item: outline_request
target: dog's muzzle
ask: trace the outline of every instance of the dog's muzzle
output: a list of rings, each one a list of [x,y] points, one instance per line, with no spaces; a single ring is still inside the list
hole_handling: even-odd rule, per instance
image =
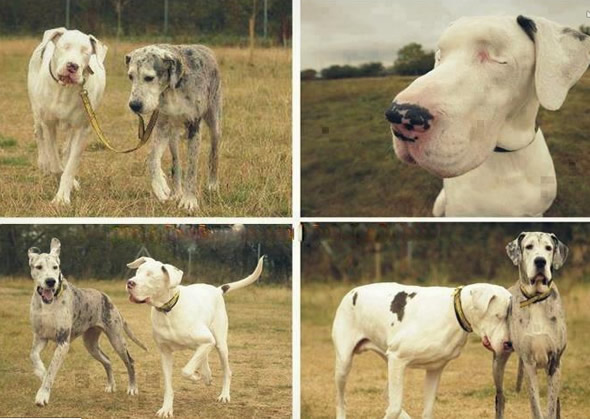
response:
[[[55,295],[57,290],[54,288],[50,288],[38,286],[36,290],[37,290],[37,292],[40,296],[44,304],[49,304],[53,302]]]

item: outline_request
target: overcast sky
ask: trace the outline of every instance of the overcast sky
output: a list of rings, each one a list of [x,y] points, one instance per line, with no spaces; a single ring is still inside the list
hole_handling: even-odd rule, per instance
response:
[[[553,1],[549,0],[500,0],[485,2],[481,0],[443,0],[423,0],[302,0],[301,11],[302,69],[309,68],[321,69],[333,64],[355,64],[372,61],[381,61],[387,66],[392,66],[398,49],[411,42],[418,42],[428,49],[434,49],[437,39],[448,24],[462,16],[509,15],[542,16],[577,29],[581,24],[590,25],[590,19],[586,18],[586,11],[590,9],[590,1],[576,0]]]

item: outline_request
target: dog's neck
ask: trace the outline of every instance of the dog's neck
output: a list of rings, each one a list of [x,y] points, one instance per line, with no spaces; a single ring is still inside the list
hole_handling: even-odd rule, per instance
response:
[[[167,303],[169,303],[179,291],[179,287],[175,287],[166,290],[158,295],[151,298],[150,303],[154,308],[158,309],[161,307],[165,307]]]
[[[533,90],[529,95],[530,98],[524,101],[522,105],[510,114],[505,123],[500,130],[496,146],[504,150],[513,151],[524,149],[536,139],[538,130],[536,120],[540,105]]]

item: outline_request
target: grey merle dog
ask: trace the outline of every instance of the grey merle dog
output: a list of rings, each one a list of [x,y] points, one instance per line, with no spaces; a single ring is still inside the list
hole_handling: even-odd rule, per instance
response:
[[[179,207],[194,213],[198,208],[197,195],[197,185],[198,157],[200,137],[200,124],[203,119],[208,126],[211,134],[211,149],[209,159],[209,191],[218,191],[218,150],[221,134],[222,97],[220,74],[216,60],[211,50],[201,45],[178,45],[158,44],[137,49],[126,55],[128,76],[132,83],[129,104],[130,109],[137,114],[148,115],[157,110],[159,115],[152,140],[152,147],[148,161],[153,192],[160,201],[171,199],[179,199]],[[188,164],[183,187],[182,182],[181,165],[179,161],[179,139],[185,131],[188,138]],[[173,184],[172,191],[168,185],[160,163],[167,146],[171,151]]]
[[[61,245],[59,239],[53,238],[51,242],[50,253],[41,253],[38,248],[32,247],[28,252],[31,275],[35,283],[35,287],[30,306],[30,316],[33,332],[33,343],[30,357],[33,363],[35,375],[43,382],[36,395],[35,403],[40,406],[48,404],[52,385],[70,347],[70,342],[79,336],[83,336],[84,344],[89,353],[103,365],[107,375],[107,384],[104,391],[112,392],[116,389],[110,360],[101,350],[98,343],[100,335],[104,332],[115,350],[127,367],[129,382],[127,390],[128,395],[136,395],[138,391],[135,379],[134,361],[129,354],[123,332],[127,334],[135,343],[145,350],[145,346],[133,335],[124,319],[107,295],[94,289],[79,289],[68,282],[61,273],[59,256]],[[49,340],[55,341],[57,345],[47,371],[39,355]]]
[[[506,246],[507,254],[519,271],[519,279],[509,290],[512,296],[508,319],[510,337],[513,347],[519,358],[516,391],[521,389],[523,374],[527,377],[532,417],[536,419],[548,418],[552,419],[560,417],[560,403],[559,396],[561,376],[561,359],[566,347],[567,338],[565,314],[558,289],[555,284],[553,274],[565,263],[569,249],[554,234],[539,232],[524,232]],[[502,419],[504,415],[503,376],[504,369],[510,353],[506,353],[494,358],[494,379],[496,386],[496,418]],[[540,404],[539,385],[537,378],[537,369],[544,369],[547,375],[547,416],[543,415]]]

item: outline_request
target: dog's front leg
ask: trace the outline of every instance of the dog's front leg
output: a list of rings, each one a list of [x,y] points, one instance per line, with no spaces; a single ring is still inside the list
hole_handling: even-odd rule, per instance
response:
[[[167,418],[173,416],[173,399],[174,395],[172,385],[173,356],[172,351],[164,348],[160,348],[161,354],[162,369],[164,378],[164,399],[162,408],[157,412],[157,416]]]
[[[33,364],[34,373],[42,382],[46,373],[46,369],[41,359],[40,354],[43,350],[47,344],[47,340],[42,338],[35,334],[34,335],[33,344],[31,349],[30,358]]]
[[[78,170],[82,154],[86,146],[90,129],[89,127],[82,127],[73,132],[70,140],[67,162],[61,177],[58,191],[53,201],[54,204],[63,205],[69,205],[71,191],[76,183],[75,176]]]
[[[389,405],[386,412],[385,419],[402,419],[409,418],[409,415],[402,409],[403,389],[404,375],[407,364],[406,362],[400,359],[392,352],[387,352],[388,376],[388,387]]]
[[[152,141],[152,147],[148,159],[148,164],[151,180],[152,189],[157,199],[162,202],[168,200],[170,197],[171,191],[167,183],[166,178],[161,166],[161,160],[164,153],[169,144],[169,136],[170,129],[167,123],[161,120],[156,127],[153,140]]]
[[[505,399],[503,393],[503,382],[505,367],[508,360],[511,354],[510,352],[506,352],[499,355],[494,354],[493,361],[493,377],[496,389],[495,403],[496,419],[503,419],[504,413]]]
[[[39,406],[44,406],[48,404],[50,395],[50,391],[57,373],[63,362],[69,350],[70,345],[68,336],[66,340],[60,343],[59,341],[46,374],[44,376],[41,386],[36,395],[35,403]]]
[[[424,408],[422,418],[425,419],[431,419],[433,416],[433,408],[440,380],[444,368],[444,367],[434,370],[427,370],[425,379],[424,390]]]
[[[540,405],[540,399],[538,382],[537,377],[536,366],[534,362],[532,363],[529,361],[523,359],[524,372],[528,380],[529,388],[529,396],[531,408],[531,411],[533,419],[543,419],[543,417]]]
[[[187,210],[192,213],[198,210],[197,191],[198,183],[197,179],[198,165],[198,158],[200,139],[199,125],[196,125],[195,131],[192,134],[192,138],[189,132],[188,145],[187,169],[184,184],[184,188],[183,195],[179,203],[179,208]]]
[[[553,418],[560,419],[560,403],[559,396],[561,376],[560,361],[560,356],[554,356],[549,358],[549,365],[547,369],[548,399],[548,413],[547,418]]]

